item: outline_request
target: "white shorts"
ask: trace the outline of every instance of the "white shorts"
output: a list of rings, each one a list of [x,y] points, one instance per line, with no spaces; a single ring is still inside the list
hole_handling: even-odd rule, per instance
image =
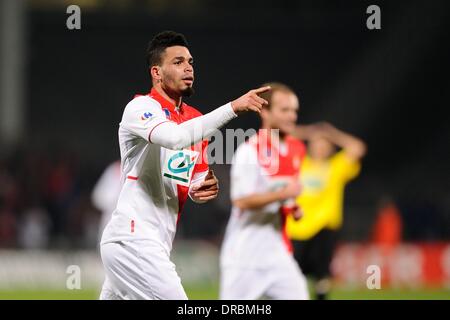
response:
[[[187,296],[181,284],[181,281],[175,269],[175,265],[171,262],[166,252],[160,247],[149,241],[141,240],[143,241],[126,241],[107,243],[101,245],[101,255],[106,275],[106,279],[104,283],[100,297],[101,300],[135,299],[156,300],[186,300]]]
[[[247,300],[268,299],[291,300],[309,300],[309,294],[306,280],[295,260],[293,258],[278,264],[265,268],[261,268],[237,266],[233,266],[222,268],[221,273],[220,299],[225,300]]]

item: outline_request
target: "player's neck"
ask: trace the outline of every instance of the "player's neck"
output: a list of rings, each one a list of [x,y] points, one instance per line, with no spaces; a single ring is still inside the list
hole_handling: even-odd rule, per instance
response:
[[[159,85],[158,84],[154,86],[155,90],[165,99],[171,103],[176,107],[180,107],[181,103],[182,103],[182,99],[181,95],[179,95],[169,92],[165,90]]]

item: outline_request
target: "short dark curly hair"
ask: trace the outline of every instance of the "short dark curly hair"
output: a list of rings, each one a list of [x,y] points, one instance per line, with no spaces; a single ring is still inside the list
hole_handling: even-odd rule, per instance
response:
[[[162,56],[166,48],[174,46],[181,46],[188,47],[187,40],[183,34],[172,31],[164,31],[157,34],[150,42],[147,49],[147,67],[150,68],[156,65],[161,65],[162,60]]]

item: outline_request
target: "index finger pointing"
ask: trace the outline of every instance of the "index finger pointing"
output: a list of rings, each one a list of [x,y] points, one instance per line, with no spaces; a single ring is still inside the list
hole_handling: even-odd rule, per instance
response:
[[[252,90],[257,94],[263,93],[268,91],[272,89],[271,88],[270,86],[264,86],[266,87],[261,87],[257,89]]]

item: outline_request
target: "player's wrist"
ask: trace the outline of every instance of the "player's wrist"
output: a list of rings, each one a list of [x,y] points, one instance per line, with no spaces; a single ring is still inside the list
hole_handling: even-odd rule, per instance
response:
[[[282,191],[284,190],[279,190],[274,192],[275,193],[275,197],[276,201],[283,201],[287,199],[288,199],[288,198],[285,192]]]
[[[235,101],[231,101],[233,102],[229,102],[229,104],[231,108],[231,109],[235,116],[238,116],[238,112],[237,108],[238,109],[235,103]]]

